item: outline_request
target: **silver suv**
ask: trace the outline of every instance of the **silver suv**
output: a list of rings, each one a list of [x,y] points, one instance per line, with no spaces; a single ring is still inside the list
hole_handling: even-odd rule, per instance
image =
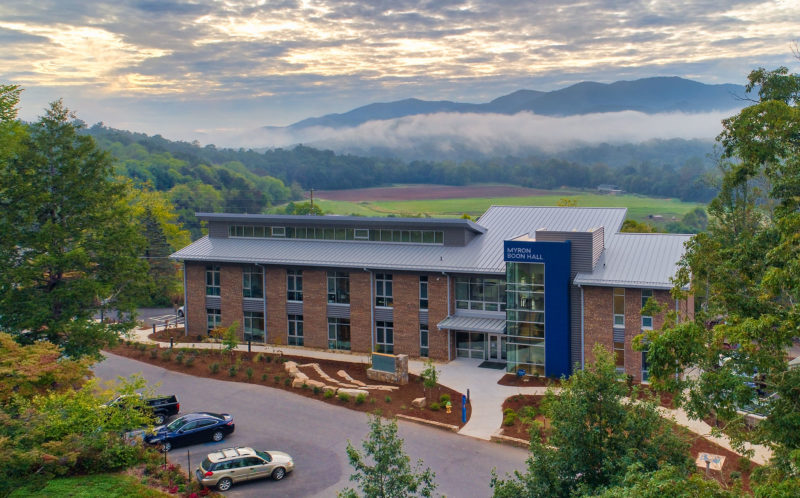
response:
[[[247,447],[237,447],[235,448],[228,448],[209,454],[195,471],[195,475],[201,485],[211,487],[215,487],[220,491],[227,491],[234,483],[271,476],[275,480],[282,480],[287,473],[293,471],[294,465],[291,455],[278,451],[260,451]]]

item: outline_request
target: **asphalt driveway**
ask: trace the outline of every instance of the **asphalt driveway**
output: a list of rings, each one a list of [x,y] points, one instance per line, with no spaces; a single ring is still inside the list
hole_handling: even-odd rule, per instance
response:
[[[336,491],[352,485],[349,480],[350,470],[345,451],[348,438],[360,449],[360,443],[367,433],[367,417],[362,413],[319,402],[281,390],[243,383],[229,382],[190,376],[115,355],[107,355],[107,359],[92,368],[99,378],[110,379],[139,372],[163,394],[177,394],[181,404],[181,412],[206,411],[229,413],[235,417],[235,433],[219,443],[208,443],[188,447],[193,468],[211,451],[229,446],[252,446],[259,449],[285,451],[294,457],[296,470],[281,482],[266,480],[237,485],[225,494],[232,497],[263,496],[306,497],[311,496],[335,497]],[[400,434],[405,440],[405,450],[414,463],[419,457],[436,472],[437,493],[457,497],[475,497],[490,496],[489,482],[491,469],[495,466],[500,474],[523,468],[528,451],[471,438],[408,422],[399,421]],[[185,467],[187,463],[187,447],[170,452],[170,458]]]

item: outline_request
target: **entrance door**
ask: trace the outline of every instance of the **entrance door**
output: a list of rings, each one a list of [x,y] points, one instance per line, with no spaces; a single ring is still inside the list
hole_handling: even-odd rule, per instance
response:
[[[506,338],[498,335],[488,335],[489,347],[489,352],[488,359],[498,361],[506,361]]]

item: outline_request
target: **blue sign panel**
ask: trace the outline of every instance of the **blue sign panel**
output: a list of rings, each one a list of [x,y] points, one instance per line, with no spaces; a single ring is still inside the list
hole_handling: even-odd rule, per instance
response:
[[[545,376],[552,377],[568,376],[571,372],[570,355],[570,326],[569,281],[571,266],[571,241],[556,242],[516,241],[508,240],[504,242],[504,260],[508,263],[543,263],[545,267]]]

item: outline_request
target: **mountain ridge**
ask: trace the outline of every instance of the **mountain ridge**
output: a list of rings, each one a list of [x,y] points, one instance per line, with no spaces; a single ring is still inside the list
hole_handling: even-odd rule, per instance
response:
[[[608,112],[635,111],[651,114],[669,112],[680,112],[695,113],[741,107],[741,100],[735,96],[744,94],[744,86],[733,84],[707,84],[674,76],[670,77],[654,77],[628,81],[624,80],[611,83],[582,82],[549,92],[522,89],[494,99],[486,103],[467,103],[444,100],[430,101],[414,98],[367,104],[343,113],[336,113],[304,119],[283,128],[294,130],[299,130],[312,127],[328,127],[335,128],[354,127],[370,121],[395,119],[408,116],[446,112],[451,113],[503,114],[510,115],[525,112],[548,116],[569,116]],[[263,127],[267,129],[278,129],[282,127]]]

